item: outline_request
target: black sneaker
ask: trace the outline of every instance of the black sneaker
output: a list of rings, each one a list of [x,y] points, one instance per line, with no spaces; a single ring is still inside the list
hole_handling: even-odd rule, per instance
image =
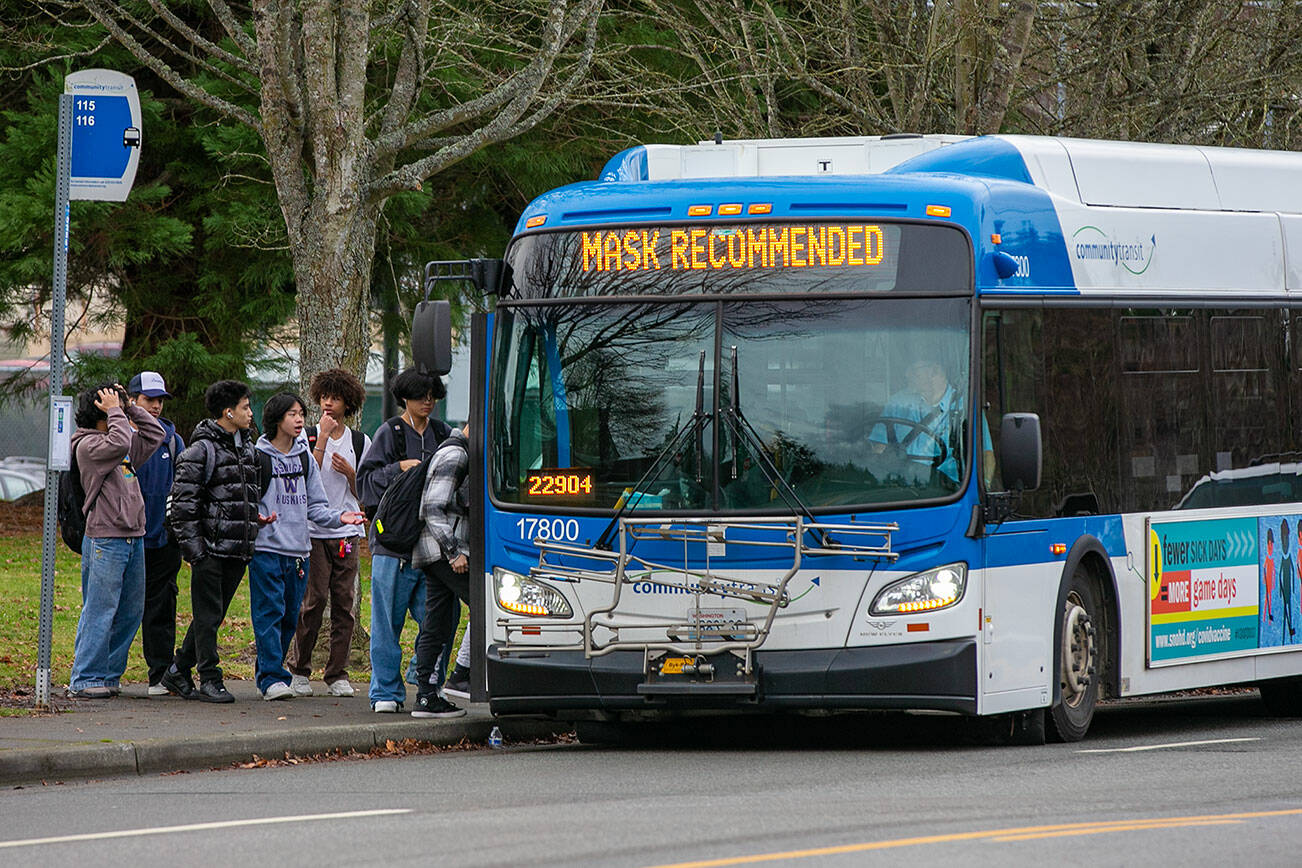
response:
[[[202,682],[202,684],[191,697],[201,701],[213,703],[234,703],[234,698],[225,688],[223,682],[219,681]]]
[[[443,694],[469,700],[470,696],[469,668],[456,666],[443,687]]]
[[[417,697],[411,716],[418,718],[452,718],[466,715],[466,710],[450,703],[436,694],[431,693]]]
[[[194,698],[195,686],[188,672],[183,673],[177,670],[174,666],[170,666],[160,678],[159,684],[172,694],[186,699]]]

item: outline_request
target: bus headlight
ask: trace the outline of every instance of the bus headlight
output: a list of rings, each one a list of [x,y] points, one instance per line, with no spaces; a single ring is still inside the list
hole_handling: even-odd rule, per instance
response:
[[[912,575],[890,584],[877,594],[868,610],[873,616],[910,614],[935,610],[953,605],[961,600],[965,591],[967,567],[965,563],[954,563]]]
[[[543,617],[570,617],[573,611],[565,598],[558,590],[544,583],[508,570],[494,568],[495,595],[499,608],[514,614]]]

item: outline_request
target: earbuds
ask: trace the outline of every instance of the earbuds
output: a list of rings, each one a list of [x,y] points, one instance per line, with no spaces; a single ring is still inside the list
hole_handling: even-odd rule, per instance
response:
[[[227,411],[226,414],[227,418],[233,418],[233,414],[229,411]]]

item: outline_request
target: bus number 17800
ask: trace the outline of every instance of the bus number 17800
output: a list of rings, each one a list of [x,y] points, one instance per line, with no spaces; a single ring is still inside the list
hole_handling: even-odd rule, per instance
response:
[[[517,526],[522,540],[531,542],[536,539],[566,541],[577,541],[579,537],[579,522],[574,519],[557,519],[522,518],[517,521]]]

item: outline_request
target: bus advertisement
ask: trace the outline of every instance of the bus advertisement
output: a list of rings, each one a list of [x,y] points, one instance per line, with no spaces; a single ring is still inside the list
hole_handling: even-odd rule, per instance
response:
[[[709,713],[911,710],[988,717],[1009,742],[1082,739],[1099,700],[1227,684],[1256,684],[1277,714],[1302,711],[1302,505],[1295,490],[1302,428],[1302,154],[1032,137],[889,136],[637,146],[611,159],[597,180],[546,192],[525,209],[503,260],[429,264],[427,280],[470,279],[486,296],[473,324],[471,388],[475,691],[497,714],[544,714],[605,726]],[[417,323],[413,347],[435,339]]]

